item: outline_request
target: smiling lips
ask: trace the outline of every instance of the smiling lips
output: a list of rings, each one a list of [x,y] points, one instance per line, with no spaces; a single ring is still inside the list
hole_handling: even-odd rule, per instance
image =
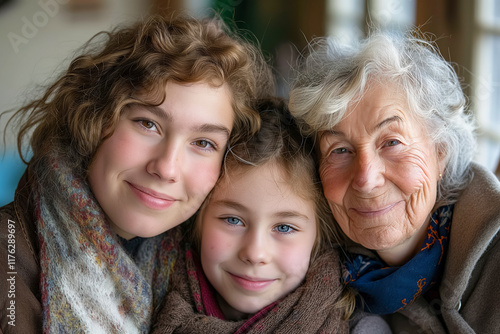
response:
[[[149,208],[157,210],[162,210],[166,209],[172,205],[176,200],[164,194],[159,193],[147,188],[130,183],[127,182],[130,187],[132,191],[141,201],[144,204]]]
[[[393,208],[401,202],[396,202],[380,209],[362,208],[352,208],[348,209],[351,210],[357,214],[358,215],[368,218],[372,218],[383,215],[388,212]]]
[[[231,278],[240,286],[244,289],[246,290],[253,291],[259,291],[267,287],[272,284],[275,280],[276,279],[268,279],[252,278],[244,276],[239,276],[232,274],[230,274]]]

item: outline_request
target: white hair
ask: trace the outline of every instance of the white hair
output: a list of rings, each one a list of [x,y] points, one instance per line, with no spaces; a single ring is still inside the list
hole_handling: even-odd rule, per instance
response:
[[[442,180],[439,184],[437,201],[441,204],[452,203],[456,200],[459,192],[466,187],[471,177],[469,168],[475,149],[474,124],[466,107],[466,100],[458,78],[451,64],[444,60],[432,43],[418,37],[416,33],[401,35],[385,32],[373,32],[365,39],[349,45],[343,44],[331,38],[320,38],[311,43],[309,55],[305,58],[298,71],[290,91],[289,108],[304,133],[309,135],[332,129],[342,118],[348,106],[360,99],[371,83],[389,84],[405,97],[408,103],[409,109],[419,119],[423,120],[431,139],[436,146],[436,150],[445,156],[446,165]]]

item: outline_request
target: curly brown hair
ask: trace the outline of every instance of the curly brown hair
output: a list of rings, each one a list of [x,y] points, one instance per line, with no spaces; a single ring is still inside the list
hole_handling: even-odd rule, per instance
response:
[[[42,97],[29,103],[17,111],[9,121],[18,120],[20,125],[17,141],[19,153],[24,162],[23,144],[32,131],[30,143],[33,156],[30,162],[34,164],[49,152],[56,150],[71,161],[76,172],[85,173],[100,143],[111,135],[124,107],[132,103],[160,105],[165,97],[165,84],[170,80],[182,83],[205,82],[214,86],[227,85],[232,94],[232,102],[235,118],[230,142],[254,133],[259,129],[260,121],[258,114],[252,107],[254,99],[274,92],[273,77],[270,68],[257,46],[230,31],[221,19],[216,17],[197,19],[181,14],[170,18],[152,16],[131,26],[97,34],[87,43],[82,54],[74,59],[64,74],[46,90]]]

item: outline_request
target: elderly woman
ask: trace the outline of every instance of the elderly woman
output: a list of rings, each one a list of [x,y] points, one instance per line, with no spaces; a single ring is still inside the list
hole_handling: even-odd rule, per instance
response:
[[[443,333],[493,333],[500,328],[500,289],[497,282],[500,271],[500,245],[498,233],[500,225],[500,184],[493,174],[472,161],[475,145],[472,122],[466,109],[465,98],[454,70],[436,51],[432,44],[412,35],[398,37],[378,32],[353,46],[343,45],[329,39],[318,40],[305,60],[290,93],[290,110],[300,123],[305,134],[316,135],[320,170],[324,192],[337,223],[343,233],[346,251],[344,279],[346,283],[359,291],[360,299],[359,308],[372,313],[385,314],[394,332]]]

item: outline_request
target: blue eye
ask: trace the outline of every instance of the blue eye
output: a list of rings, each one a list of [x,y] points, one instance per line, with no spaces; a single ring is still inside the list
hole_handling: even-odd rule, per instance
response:
[[[233,225],[238,225],[242,224],[241,220],[235,217],[228,217],[224,219],[228,224]]]
[[[389,140],[386,144],[386,146],[395,146],[401,143],[399,140]]]
[[[294,230],[293,229],[293,228],[288,225],[279,225],[276,227],[276,231],[280,232],[281,233],[288,233]]]
[[[332,150],[332,153],[337,154],[341,154],[348,153],[348,150],[345,148],[339,148]]]

